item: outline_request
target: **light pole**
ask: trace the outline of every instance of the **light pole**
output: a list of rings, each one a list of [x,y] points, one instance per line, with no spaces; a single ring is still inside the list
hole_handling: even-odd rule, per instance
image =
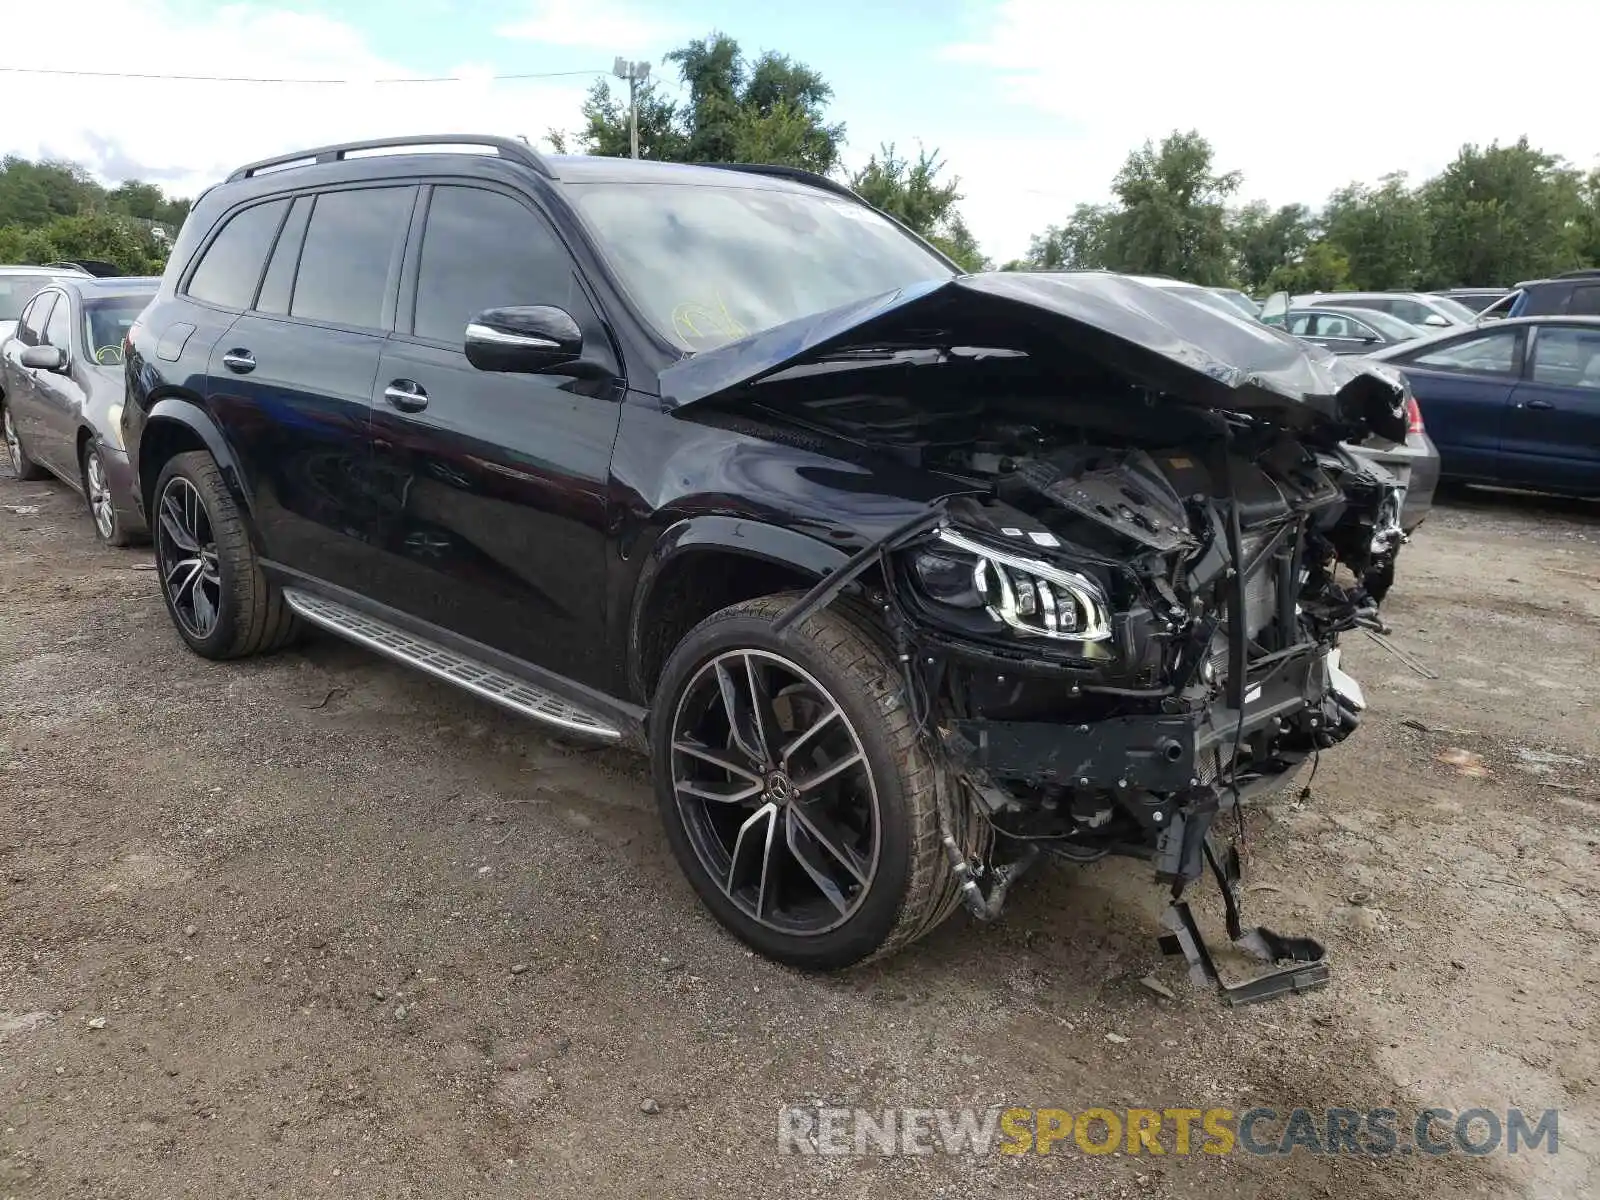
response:
[[[631,158],[639,158],[639,139],[637,109],[637,86],[648,78],[650,70],[650,63],[629,61],[619,56],[614,61],[613,73],[617,78],[626,80],[629,84],[629,121]]]

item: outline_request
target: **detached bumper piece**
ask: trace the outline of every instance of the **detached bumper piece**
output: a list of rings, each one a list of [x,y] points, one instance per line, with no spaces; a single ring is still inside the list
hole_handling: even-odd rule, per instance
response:
[[[1246,930],[1241,925],[1238,889],[1240,875],[1238,855],[1232,846],[1220,858],[1209,836],[1205,843],[1205,857],[1220,888],[1224,902],[1228,936],[1235,946],[1257,960],[1284,965],[1246,981],[1230,985],[1222,979],[1187,902],[1175,897],[1163,917],[1163,924],[1172,932],[1159,939],[1164,954],[1183,954],[1189,966],[1192,983],[1214,986],[1224,1001],[1234,1007],[1268,1000],[1287,994],[1311,991],[1326,986],[1331,976],[1322,945],[1311,938],[1282,936],[1262,926]]]

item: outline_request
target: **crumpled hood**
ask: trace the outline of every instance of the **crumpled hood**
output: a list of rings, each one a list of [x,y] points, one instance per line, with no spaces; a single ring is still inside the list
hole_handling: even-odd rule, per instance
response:
[[[1183,298],[1182,290],[1156,287],[1116,274],[993,272],[928,282],[802,318],[677,362],[659,375],[663,405],[672,409],[720,396],[780,371],[850,349],[890,346],[977,347],[1019,350],[1046,365],[1053,358],[1089,359],[1139,385],[1193,404],[1254,415],[1297,430],[1330,424],[1403,442],[1406,429],[1403,396],[1392,375],[1377,372],[1360,361],[1343,359],[1242,315],[1237,318]]]

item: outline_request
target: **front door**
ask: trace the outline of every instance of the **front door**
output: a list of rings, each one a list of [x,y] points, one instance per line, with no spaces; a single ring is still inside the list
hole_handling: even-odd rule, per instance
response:
[[[24,349],[43,343],[47,321],[58,298],[65,302],[60,293],[52,290],[38,294],[23,310],[13,340],[7,343],[8,381],[6,404],[14,427],[27,453],[36,461],[43,461],[40,443],[49,436],[41,431],[42,417],[36,382],[42,371],[21,364],[21,354]]]
[[[541,215],[511,192],[455,184],[432,187],[420,240],[413,234],[395,334],[384,347],[373,406],[373,490],[385,499],[372,537],[381,554],[369,594],[416,617],[587,685],[603,687],[610,678],[603,644],[609,465],[619,421],[617,362],[601,320],[577,280],[570,256]],[[606,373],[603,379],[481,371],[464,356],[465,327],[482,309],[535,304],[563,307],[576,319],[585,337],[585,359]]]
[[[1505,422],[1502,443],[1503,478],[1526,486],[1600,493],[1600,327],[1546,326],[1538,328],[1532,339],[1525,378],[1514,389]]]
[[[83,386],[74,376],[74,372],[83,370],[81,338],[77,338],[70,299],[64,293],[58,297],[47,322],[41,343],[60,349],[66,358],[60,371],[33,371],[33,407],[37,421],[31,451],[37,459],[69,481],[80,481],[80,471],[76,453],[76,438],[85,391]]]
[[[1517,384],[1522,360],[1522,329],[1502,328],[1475,331],[1438,343],[1428,343],[1413,352],[1390,361],[1408,374],[1430,435],[1440,451],[1443,474],[1485,480],[1498,478],[1502,436],[1513,387]]]

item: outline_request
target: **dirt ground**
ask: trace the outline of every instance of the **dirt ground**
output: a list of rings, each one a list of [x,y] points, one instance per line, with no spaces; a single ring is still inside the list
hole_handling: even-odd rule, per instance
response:
[[[1161,894],[1136,862],[1042,869],[1021,885],[1001,923],[978,927],[964,915],[893,961],[833,977],[808,977],[754,958],[706,917],[668,854],[638,760],[562,744],[510,715],[326,637],[266,660],[215,666],[185,652],[168,623],[145,550],[99,549],[79,501],[63,487],[0,478],[0,1197],[897,1196],[1566,1197],[1600,1194],[1597,868],[1600,857],[1600,510],[1482,493],[1449,498],[1407,550],[1388,609],[1396,645],[1440,676],[1426,679],[1361,635],[1347,641],[1345,664],[1365,685],[1372,712],[1354,740],[1324,756],[1307,802],[1292,791],[1251,814],[1246,916],[1324,941],[1334,969],[1328,990],[1231,1011],[1155,946]],[[1559,1109],[1560,1152],[1442,1158],[1143,1154],[833,1158],[777,1155],[778,1107],[819,1101],[855,1107],[1278,1107]],[[1151,974],[1175,992],[1166,1000],[1138,982]]]

